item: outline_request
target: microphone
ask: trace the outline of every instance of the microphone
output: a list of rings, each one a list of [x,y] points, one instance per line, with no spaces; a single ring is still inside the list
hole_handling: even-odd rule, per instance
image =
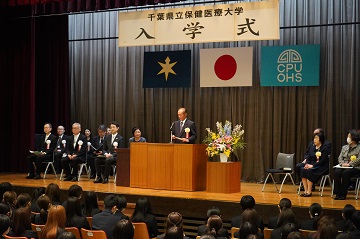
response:
[[[174,120],[171,125],[170,129],[171,131],[175,122]]]

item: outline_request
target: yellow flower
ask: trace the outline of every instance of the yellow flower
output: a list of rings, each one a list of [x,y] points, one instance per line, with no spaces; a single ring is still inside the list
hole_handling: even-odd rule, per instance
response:
[[[321,157],[321,152],[317,151],[319,152],[316,152],[315,154],[317,158],[320,157]]]
[[[353,154],[350,158],[351,162],[352,161],[356,160],[356,156],[354,155]]]
[[[187,127],[187,129],[186,127],[184,131],[187,133],[188,133],[190,132],[190,128]]]

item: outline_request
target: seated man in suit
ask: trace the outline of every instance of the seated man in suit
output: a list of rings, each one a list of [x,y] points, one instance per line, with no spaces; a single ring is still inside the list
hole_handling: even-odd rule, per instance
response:
[[[92,229],[95,230],[104,230],[107,236],[107,238],[112,238],[113,230],[118,221],[122,219],[126,219],[123,214],[119,214],[115,212],[118,210],[117,205],[119,204],[118,197],[114,195],[109,195],[104,198],[104,209],[103,211],[99,213],[94,215],[92,221]]]
[[[106,129],[107,130],[105,125],[101,124],[97,129],[98,135],[92,138],[90,150],[88,154],[88,165],[90,166],[91,172],[90,179],[95,179],[96,175],[95,162],[95,158],[96,160],[97,156],[102,154],[103,152],[103,146],[106,133]]]
[[[72,131],[73,135],[69,139],[65,151],[61,160],[61,164],[64,171],[66,175],[65,181],[78,181],[77,177],[78,173],[78,164],[86,162],[86,147],[87,149],[86,140],[86,136],[80,133],[81,131],[81,127],[80,123],[75,122],[72,126]],[[72,172],[70,171],[69,164],[72,169]]]
[[[241,207],[244,212],[247,209],[253,209],[255,206],[255,199],[250,195],[245,195],[241,198],[240,203]],[[242,224],[242,219],[243,217],[241,213],[240,215],[235,217],[231,219],[231,227],[235,227],[240,228],[240,227]],[[259,216],[258,219],[258,223],[257,228],[260,228],[262,232],[264,228],[263,221],[263,220],[261,216]]]
[[[52,125],[50,123],[46,123],[45,125],[44,123],[44,131],[45,135],[40,136],[40,142],[39,146],[35,149],[36,153],[35,152],[28,156],[27,159],[27,163],[29,171],[29,175],[25,178],[30,179],[40,179],[41,170],[42,162],[51,161],[52,161],[53,157],[53,153],[56,146],[56,136],[51,133],[52,129]],[[32,163],[35,163],[36,169],[34,168],[34,164]]]
[[[180,108],[178,111],[178,116],[179,120],[175,122],[174,123],[171,127],[172,135],[172,139],[174,143],[189,143],[194,144],[196,139],[197,139],[196,127],[194,122],[190,120],[187,119],[187,112],[186,108]]]
[[[118,134],[119,126],[118,122],[112,121],[110,125],[111,134],[106,135],[104,142],[102,155],[99,155],[95,160],[95,164],[97,179],[93,182],[96,183],[108,183],[109,181],[108,177],[109,177],[112,168],[111,164],[112,165],[116,163],[117,155],[115,149],[120,148],[124,148],[125,146],[124,138]],[[104,174],[103,172],[103,177],[101,177],[101,171],[102,173],[101,166],[105,164]]]
[[[64,134],[65,133],[65,129],[64,126],[60,125],[57,128],[57,132],[58,136],[57,141],[56,148],[54,152],[54,166],[57,173],[60,174],[61,172],[61,159],[66,147],[69,136]]]

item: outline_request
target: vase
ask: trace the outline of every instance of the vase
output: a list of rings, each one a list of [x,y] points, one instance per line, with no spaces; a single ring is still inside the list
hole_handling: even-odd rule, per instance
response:
[[[228,156],[226,154],[222,153],[220,153],[220,162],[227,162],[228,160]]]

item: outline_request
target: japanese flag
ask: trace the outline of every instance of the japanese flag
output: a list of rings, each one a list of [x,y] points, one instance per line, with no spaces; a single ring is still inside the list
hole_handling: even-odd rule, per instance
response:
[[[238,48],[226,48],[204,49],[200,49],[200,87],[219,87],[248,86],[252,86],[252,73],[253,51],[253,47],[240,47]]]

